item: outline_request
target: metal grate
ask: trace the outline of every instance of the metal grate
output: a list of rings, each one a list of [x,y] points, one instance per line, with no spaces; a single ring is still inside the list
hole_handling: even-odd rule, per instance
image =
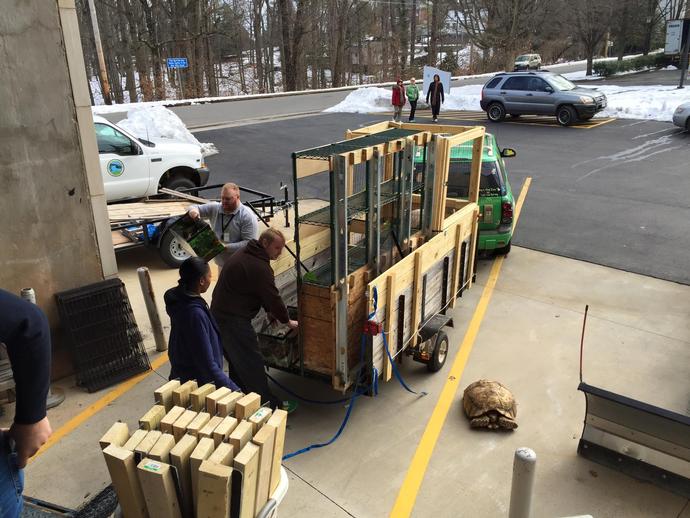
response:
[[[330,156],[373,146],[397,140],[421,133],[423,131],[394,128],[388,130],[352,139],[293,153],[293,158],[316,159],[328,159]]]
[[[136,324],[124,284],[120,279],[112,279],[56,294],[57,303],[61,321],[69,340],[76,372],[76,382],[91,392],[113,385],[136,374],[149,370],[150,366],[141,335]]]

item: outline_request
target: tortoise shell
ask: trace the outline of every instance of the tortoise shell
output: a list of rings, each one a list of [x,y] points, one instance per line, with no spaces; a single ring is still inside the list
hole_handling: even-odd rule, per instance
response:
[[[516,402],[512,393],[502,383],[482,379],[472,383],[465,389],[463,397],[463,407],[466,414],[470,419],[478,417],[494,411],[503,416],[512,420],[516,418],[517,413]]]

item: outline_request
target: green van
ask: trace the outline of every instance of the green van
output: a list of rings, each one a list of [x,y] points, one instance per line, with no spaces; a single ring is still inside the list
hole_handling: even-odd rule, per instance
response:
[[[493,251],[503,254],[509,254],[513,230],[513,214],[515,202],[503,159],[515,156],[515,151],[511,149],[499,150],[495,137],[487,132],[484,138],[479,194],[479,250]],[[451,198],[468,198],[470,170],[473,143],[469,142],[452,148],[447,189],[447,196]],[[415,160],[421,167],[422,159],[420,152]]]

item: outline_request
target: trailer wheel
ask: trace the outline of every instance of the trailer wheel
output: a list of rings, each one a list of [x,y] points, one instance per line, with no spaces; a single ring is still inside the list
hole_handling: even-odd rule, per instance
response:
[[[428,371],[433,372],[439,371],[445,363],[448,355],[449,343],[447,335],[443,331],[439,331],[437,334],[433,353],[427,364]]]
[[[160,253],[161,257],[166,264],[172,268],[178,268],[187,258],[191,257],[183,247],[175,235],[172,232],[168,231],[162,237],[160,245]]]

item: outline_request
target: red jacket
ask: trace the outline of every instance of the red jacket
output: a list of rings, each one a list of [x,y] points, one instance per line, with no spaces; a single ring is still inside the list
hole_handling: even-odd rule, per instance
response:
[[[392,97],[392,105],[397,106],[404,106],[406,102],[405,91],[403,86],[393,86]]]

